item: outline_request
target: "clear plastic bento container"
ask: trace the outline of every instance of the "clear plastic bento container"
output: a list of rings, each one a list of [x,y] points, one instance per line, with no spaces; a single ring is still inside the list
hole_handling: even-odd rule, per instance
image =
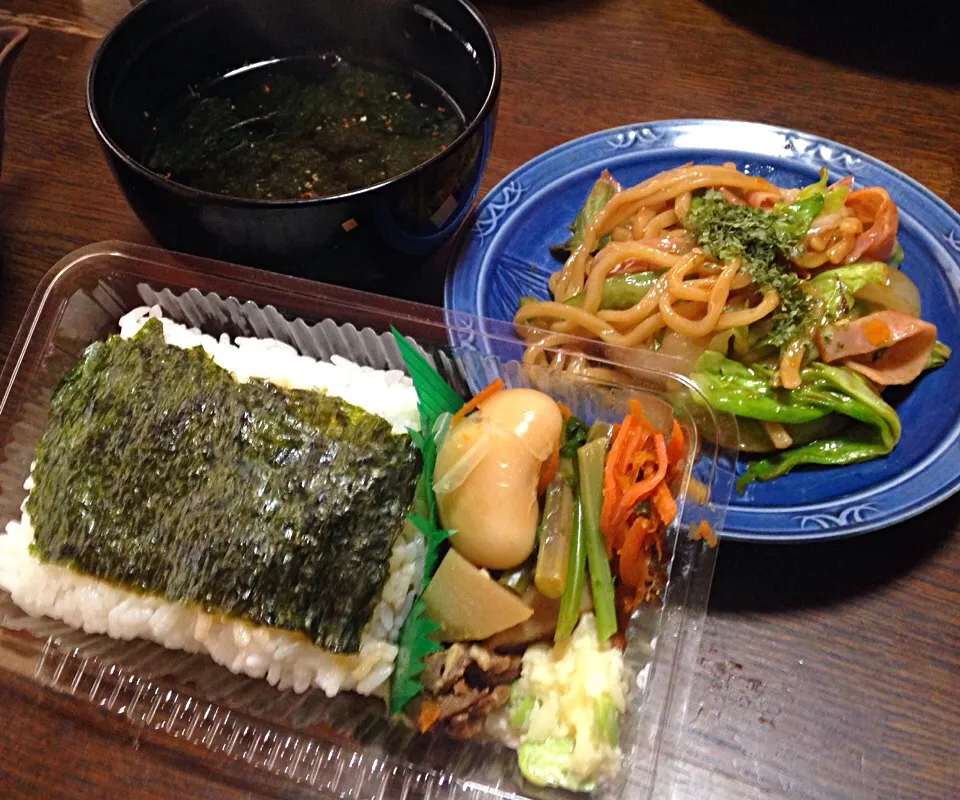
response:
[[[2,373],[0,403],[0,526],[18,518],[36,445],[44,432],[52,389],[90,343],[116,332],[119,318],[137,306],[160,305],[164,315],[208,333],[276,338],[317,359],[339,355],[376,369],[405,369],[389,329],[394,326],[423,350],[452,385],[466,395],[498,375],[509,385],[537,385],[588,416],[621,416],[629,397],[639,398],[654,424],[682,423],[691,451],[678,493],[679,513],[669,532],[669,576],[659,604],[643,605],[632,621],[625,655],[631,685],[621,734],[624,763],[618,779],[594,792],[599,797],[669,797],[682,753],[684,728],[716,550],[689,532],[704,521],[720,533],[733,482],[735,458],[713,444],[733,421],[710,410],[669,358],[642,361],[613,349],[604,354],[610,365],[631,376],[629,385],[575,378],[524,367],[518,360],[522,348],[511,325],[402,301],[123,243],[104,243],[79,249],[56,265],[38,287]],[[519,776],[514,752],[494,741],[456,742],[386,718],[383,700],[344,693],[330,699],[318,689],[301,694],[277,691],[265,681],[235,675],[202,655],[172,651],[144,641],[120,641],[76,631],[60,621],[27,616],[0,590],[0,667],[30,677],[53,690],[85,699],[107,714],[121,715],[144,734],[174,737],[199,755],[191,769],[229,770],[232,758],[302,786],[306,794],[362,798],[535,798],[570,795],[533,786]]]

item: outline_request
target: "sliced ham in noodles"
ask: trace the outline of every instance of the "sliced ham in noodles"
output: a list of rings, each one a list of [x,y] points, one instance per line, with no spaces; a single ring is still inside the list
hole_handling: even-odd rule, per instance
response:
[[[886,190],[880,187],[868,187],[852,191],[847,195],[846,204],[864,224],[864,231],[857,238],[854,248],[845,259],[845,263],[851,264],[861,260],[874,260],[885,261],[891,258],[896,246],[896,236],[898,225],[898,212],[895,204]]]
[[[829,363],[839,362],[864,375],[879,385],[909,384],[924,370],[936,340],[936,327],[930,323],[891,308],[868,315],[857,320],[828,327],[817,333],[817,344],[823,361]]]
[[[769,210],[779,201],[782,199],[782,192],[778,191],[756,190],[745,193],[745,199],[747,204],[756,208],[761,208]]]

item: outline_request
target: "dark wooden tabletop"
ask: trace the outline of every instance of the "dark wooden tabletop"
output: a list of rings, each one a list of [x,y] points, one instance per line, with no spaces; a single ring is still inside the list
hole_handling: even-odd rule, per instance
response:
[[[957,798],[960,788],[960,497],[890,530],[840,542],[798,546],[722,545],[691,698],[694,705],[676,798],[819,800],[823,798]],[[950,24],[938,24],[937,9],[878,0],[866,14],[838,3],[807,19],[794,4],[724,0],[478,0],[499,36],[505,66],[497,134],[484,187],[546,148],[594,130],[628,122],[681,117],[730,117],[785,125],[845,142],[906,172],[960,209],[960,65]],[[129,7],[129,0],[6,0],[0,9],[0,24],[26,24],[32,32],[8,89],[0,225],[3,237],[0,279],[0,357],[6,357],[30,296],[48,268],[74,248],[104,239],[151,242],[113,183],[83,109],[85,73],[99,38]],[[189,798],[292,797],[302,793],[238,763],[214,771],[193,754],[157,739],[144,740],[125,722],[49,692],[0,670],[0,796],[7,798]],[[438,299],[443,266],[436,262],[417,275],[416,292],[427,299]]]

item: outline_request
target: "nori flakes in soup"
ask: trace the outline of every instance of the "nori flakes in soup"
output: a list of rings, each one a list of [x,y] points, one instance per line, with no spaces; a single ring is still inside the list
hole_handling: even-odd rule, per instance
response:
[[[157,132],[144,160],[147,166],[177,182],[211,193],[258,200],[275,200],[327,197],[371,186],[407,172],[445,150],[464,129],[463,119],[450,98],[419,75],[388,67],[366,67],[332,57],[290,59],[232,73],[192,92],[159,118]]]

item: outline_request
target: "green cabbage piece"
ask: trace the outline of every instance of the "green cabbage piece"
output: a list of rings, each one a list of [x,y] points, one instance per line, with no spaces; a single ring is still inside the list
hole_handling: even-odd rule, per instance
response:
[[[900,438],[901,427],[897,412],[876,393],[862,376],[846,368],[815,362],[801,370],[802,385],[796,389],[790,390],[769,385],[774,371],[758,365],[746,365],[732,360],[715,351],[706,351],[699,357],[692,377],[711,406],[749,419],[790,424],[810,422],[833,412],[848,416],[854,423],[839,434],[783,451],[772,457],[752,461],[736,484],[740,492],[753,480],[767,480],[787,473],[795,466],[802,464],[841,465],[872,459],[889,453]]]
[[[599,699],[595,708],[595,718],[594,733],[597,740],[611,747],[615,747],[619,744],[620,722],[620,712],[613,700],[608,694],[604,693]]]
[[[575,748],[574,739],[566,737],[557,737],[539,741],[527,741],[521,744],[518,750],[518,766],[523,776],[532,783],[541,786],[548,786],[562,788],[574,791],[592,791],[596,785],[595,781],[580,778],[569,771],[568,765]]]
[[[534,697],[518,692],[514,684],[511,688],[511,693],[507,711],[509,724],[514,727],[520,729],[525,728],[529,721],[530,716],[536,705],[536,701]]]
[[[933,369],[944,365],[951,355],[952,349],[947,345],[941,341],[937,341],[932,349],[927,363],[924,369]]]
[[[889,267],[884,262],[863,262],[820,272],[808,281],[806,287],[808,292],[814,292],[823,302],[823,313],[828,321],[834,321],[848,314],[853,307],[855,293],[869,284],[883,283],[887,279]]]

